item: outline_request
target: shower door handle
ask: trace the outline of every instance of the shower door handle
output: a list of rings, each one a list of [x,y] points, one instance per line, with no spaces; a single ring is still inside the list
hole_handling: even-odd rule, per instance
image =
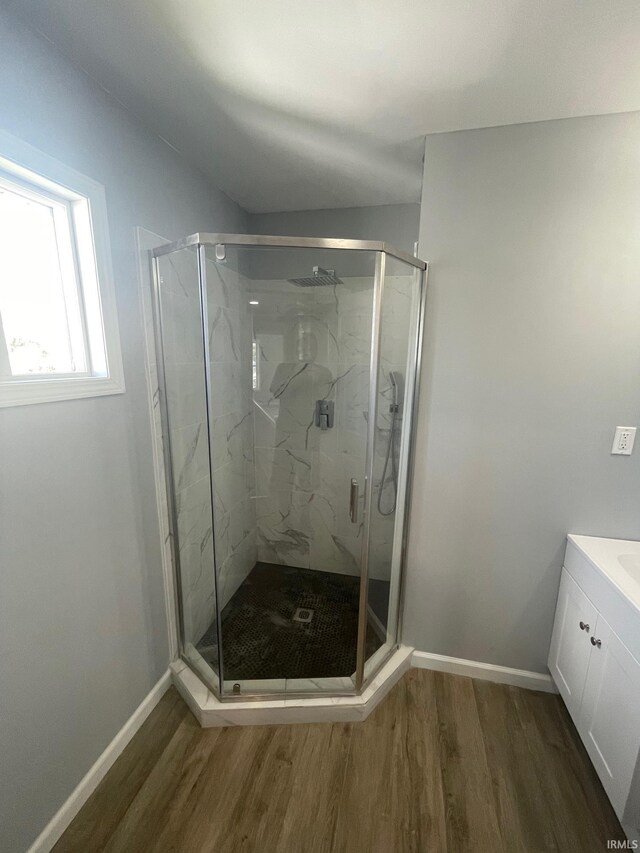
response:
[[[359,485],[357,480],[351,477],[350,492],[349,513],[351,522],[355,524],[358,518]]]

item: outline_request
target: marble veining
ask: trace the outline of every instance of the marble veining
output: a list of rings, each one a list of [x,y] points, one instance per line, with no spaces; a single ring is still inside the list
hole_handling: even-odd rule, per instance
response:
[[[274,510],[257,516],[259,559],[355,575],[359,572],[362,525],[351,525],[347,508],[351,476],[363,481],[366,446],[372,307],[372,280],[361,279],[348,284],[297,292],[286,282],[259,282],[251,285],[259,305],[253,311],[254,331],[259,353],[258,385],[254,390],[256,435],[256,494],[259,500],[270,497]],[[316,400],[329,400],[335,404],[334,428],[322,432],[315,423]],[[277,511],[293,523],[282,522],[274,509],[277,494]],[[309,506],[302,519],[300,506]]]
[[[241,356],[236,340],[238,336],[240,323],[238,312],[219,306],[212,305],[209,317],[209,337],[210,357],[211,361],[219,361],[240,360]]]
[[[254,489],[253,428],[250,381],[251,373],[251,353],[247,306],[239,296],[244,286],[240,276],[226,267],[222,272],[211,262],[206,263],[211,384],[212,444],[210,448],[197,262],[195,253],[187,250],[160,258],[162,281],[161,293],[166,386],[171,442],[171,462],[176,493],[175,501],[186,642],[195,642],[214,618],[216,609],[216,585],[213,568],[218,572],[217,590],[223,606],[256,562],[255,506],[250,498]],[[213,504],[212,508],[210,469],[213,473]],[[216,532],[214,553],[213,528]]]

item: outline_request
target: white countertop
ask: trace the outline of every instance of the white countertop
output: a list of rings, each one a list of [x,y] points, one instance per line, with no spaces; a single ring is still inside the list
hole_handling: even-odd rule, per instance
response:
[[[581,551],[591,564],[609,580],[625,598],[629,600],[640,613],[640,541],[615,539],[569,534],[567,538]]]

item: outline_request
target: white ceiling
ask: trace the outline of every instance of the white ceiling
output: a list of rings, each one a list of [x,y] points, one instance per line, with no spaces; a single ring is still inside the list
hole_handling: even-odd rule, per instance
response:
[[[271,211],[420,201],[422,137],[427,133],[640,109],[640,2],[633,0],[267,0],[14,0],[16,11],[81,65],[100,83],[249,211]]]

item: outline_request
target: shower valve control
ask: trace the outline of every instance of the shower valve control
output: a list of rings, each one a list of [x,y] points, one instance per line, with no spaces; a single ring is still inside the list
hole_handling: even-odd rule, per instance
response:
[[[335,402],[321,399],[316,401],[315,422],[316,426],[322,430],[326,430],[332,428],[334,424],[334,403]]]

